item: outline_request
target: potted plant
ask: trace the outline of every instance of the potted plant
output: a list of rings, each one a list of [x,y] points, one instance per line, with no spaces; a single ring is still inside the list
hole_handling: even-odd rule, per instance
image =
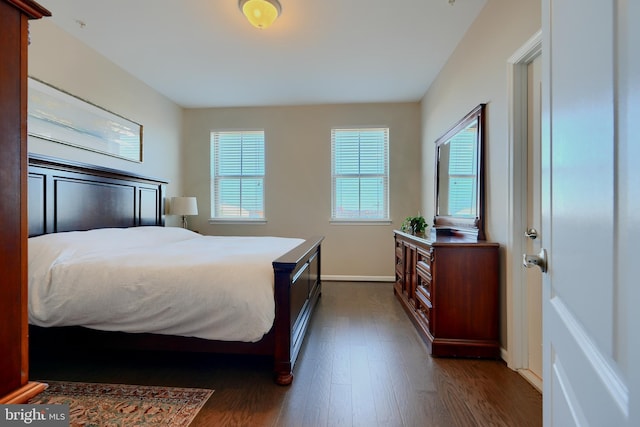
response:
[[[406,218],[402,225],[401,230],[407,232],[417,235],[423,235],[425,231],[428,226],[424,217],[420,215],[416,216],[410,216]]]

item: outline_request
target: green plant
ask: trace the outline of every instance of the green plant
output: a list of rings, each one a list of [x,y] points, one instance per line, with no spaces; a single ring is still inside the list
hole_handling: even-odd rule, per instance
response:
[[[410,216],[406,218],[401,227],[402,231],[418,234],[424,233],[428,225],[424,217],[419,215],[417,216]]]

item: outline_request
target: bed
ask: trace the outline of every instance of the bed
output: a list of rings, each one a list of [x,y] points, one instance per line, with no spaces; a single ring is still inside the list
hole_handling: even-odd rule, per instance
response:
[[[320,267],[322,237],[307,238],[202,236],[187,230],[164,226],[165,181],[107,168],[31,154],[29,158],[28,184],[30,252],[41,264],[29,263],[30,289],[30,345],[33,350],[57,347],[92,349],[208,352],[272,356],[276,384],[287,385],[293,381],[293,368],[313,312],[321,293]],[[92,307],[107,299],[102,293],[110,285],[121,280],[128,284],[117,293],[129,303],[111,318],[96,316]],[[183,283],[187,274],[199,276],[198,284],[206,277],[224,278],[213,296],[197,292],[211,292],[208,285],[194,290]],[[56,266],[55,277],[68,292],[52,298],[46,282],[53,276],[46,266]],[[150,292],[138,284],[145,283],[174,282],[175,287],[163,292]],[[69,307],[74,294],[86,302],[84,311]],[[224,317],[215,295],[224,296],[224,304],[235,308]],[[187,298],[183,308],[174,302],[176,295]],[[138,302],[148,301],[149,310],[136,309]],[[231,288],[242,288],[241,296],[230,296]],[[167,294],[171,301],[159,301],[159,294]],[[74,275],[90,271],[92,279]],[[195,309],[195,301],[203,301],[202,308]],[[138,311],[143,315],[135,319],[129,315]],[[105,302],[105,306],[116,307],[116,302]],[[207,318],[207,308],[216,314]]]

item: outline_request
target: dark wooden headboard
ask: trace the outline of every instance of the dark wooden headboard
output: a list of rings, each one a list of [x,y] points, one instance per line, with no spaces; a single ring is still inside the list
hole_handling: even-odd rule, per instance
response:
[[[164,225],[164,201],[167,181],[143,176],[119,170],[111,169],[34,154],[29,154],[28,193],[28,216],[30,237],[44,234],[68,231],[78,231],[109,227],[127,227],[153,225]]]

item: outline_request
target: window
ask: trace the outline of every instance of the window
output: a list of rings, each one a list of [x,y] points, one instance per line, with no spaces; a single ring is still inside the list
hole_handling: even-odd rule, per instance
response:
[[[213,219],[264,219],[264,178],[265,172],[264,131],[231,131],[227,132],[211,132],[211,215]]]
[[[363,129],[332,129],[332,220],[389,220],[388,195],[388,177],[389,163],[388,148],[389,132],[388,128],[367,128]]]

